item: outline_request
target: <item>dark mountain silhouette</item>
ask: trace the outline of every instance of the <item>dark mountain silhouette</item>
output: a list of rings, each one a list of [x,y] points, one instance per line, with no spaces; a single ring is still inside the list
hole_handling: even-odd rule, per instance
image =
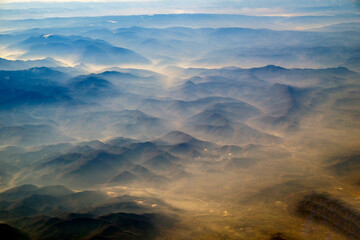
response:
[[[0,193],[0,219],[7,220],[29,216],[35,216],[42,214],[58,216],[66,212],[73,211],[79,209],[85,209],[104,201],[108,198],[104,193],[93,191],[86,191],[74,193],[74,192],[62,186],[47,186],[39,188],[33,185],[21,185],[23,186],[13,188],[4,192]]]
[[[23,232],[17,229],[12,227],[7,224],[1,223],[0,226],[0,231],[1,235],[7,239],[16,240],[30,240],[30,238]]]
[[[360,239],[360,215],[355,211],[349,207],[344,203],[334,198],[327,194],[318,194],[314,193],[306,196],[297,204],[296,209],[296,213],[300,216],[304,218],[310,219],[318,223],[328,226],[331,230],[340,232],[342,234],[351,239]]]

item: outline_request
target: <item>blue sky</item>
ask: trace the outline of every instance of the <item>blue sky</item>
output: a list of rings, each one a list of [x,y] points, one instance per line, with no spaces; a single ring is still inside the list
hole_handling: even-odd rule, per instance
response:
[[[360,0],[303,0],[299,1],[289,0],[170,0],[78,0],[75,2],[72,0],[38,0],[34,2],[31,0],[1,0],[0,8],[4,10],[11,9],[23,9],[28,11],[26,13],[29,18],[33,17],[29,11],[35,9],[47,8],[46,14],[38,10],[34,15],[37,14],[42,17],[57,16],[70,16],[117,15],[165,14],[170,13],[207,13],[230,14],[278,16],[326,15],[332,15],[342,13],[359,13]]]

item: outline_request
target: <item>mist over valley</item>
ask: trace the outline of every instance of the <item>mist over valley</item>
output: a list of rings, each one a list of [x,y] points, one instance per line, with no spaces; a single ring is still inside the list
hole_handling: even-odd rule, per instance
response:
[[[313,239],[360,239],[360,38],[358,1],[317,1],[309,7],[277,1],[257,6],[229,1],[222,8],[220,1],[174,2],[172,7],[163,1],[147,2],[140,9],[139,2],[64,2],[28,3],[10,2],[0,5],[0,140],[0,234],[10,239],[43,240],[182,239],[283,239],[290,240]]]

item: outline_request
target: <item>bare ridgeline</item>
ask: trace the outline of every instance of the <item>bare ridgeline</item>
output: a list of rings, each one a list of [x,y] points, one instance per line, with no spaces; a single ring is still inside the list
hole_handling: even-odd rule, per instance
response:
[[[312,194],[304,197],[304,199],[299,202],[297,206],[296,211],[299,215],[311,221],[326,225],[330,228],[343,234],[349,239],[360,239],[360,217],[359,213],[350,208],[344,203],[326,194]]]
[[[275,16],[253,16],[218,14],[180,14],[129,16],[71,17],[73,13],[86,12],[80,3],[67,3],[75,9],[64,17],[39,19],[36,14],[50,15],[55,10],[34,2],[28,9],[25,3],[13,10],[0,9],[0,26],[0,92],[0,239],[63,240],[130,240],[139,239],[210,240],[214,239],[283,240],[360,239],[360,107],[360,42],[359,13],[351,13],[352,1],[344,7],[344,1],[310,1],[315,3],[332,2],[338,5],[317,8],[305,16],[298,16],[307,7],[290,14]],[[85,6],[93,13],[106,11],[106,4],[89,3]],[[57,15],[67,11],[66,3],[57,3]],[[25,20],[13,20],[22,16],[32,16]],[[345,14],[334,14],[344,10]]]

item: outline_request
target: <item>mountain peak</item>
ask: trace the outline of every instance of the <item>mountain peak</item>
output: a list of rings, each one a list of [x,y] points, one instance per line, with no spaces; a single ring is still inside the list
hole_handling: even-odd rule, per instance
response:
[[[192,136],[180,131],[172,131],[161,137],[161,140],[163,140],[171,144],[176,144],[188,142],[195,138],[192,137]]]
[[[38,188],[38,187],[32,184],[26,184],[16,187],[10,189],[5,192],[6,193],[10,193],[22,191],[34,191],[40,188]]]
[[[187,87],[192,87],[197,85],[193,82],[194,81],[189,80],[185,82],[184,86]]]
[[[286,70],[288,69],[279,66],[273,65],[268,65],[262,68],[264,69],[274,71],[281,71]]]

